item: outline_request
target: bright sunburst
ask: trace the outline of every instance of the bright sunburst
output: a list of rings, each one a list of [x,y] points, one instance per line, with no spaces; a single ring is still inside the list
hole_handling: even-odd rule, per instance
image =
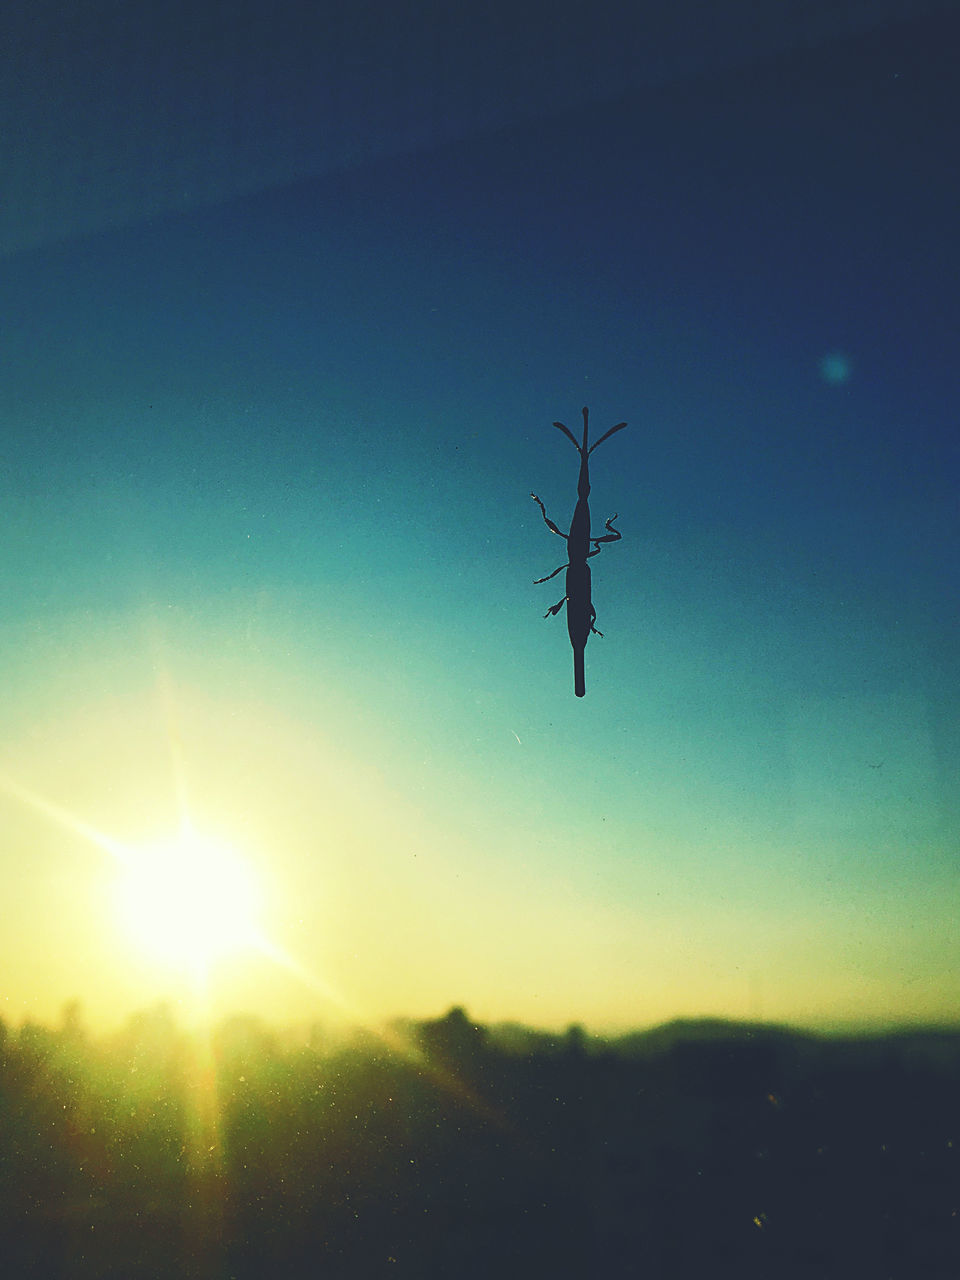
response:
[[[262,945],[258,923],[259,893],[250,867],[231,849],[187,826],[178,836],[151,846],[127,849],[117,887],[117,906],[122,923],[142,947],[164,962],[203,978],[217,961],[233,953]]]

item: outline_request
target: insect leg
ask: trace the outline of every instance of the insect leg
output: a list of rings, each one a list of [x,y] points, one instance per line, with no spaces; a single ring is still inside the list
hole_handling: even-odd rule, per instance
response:
[[[597,551],[601,550],[599,544],[613,542],[621,539],[622,535],[619,530],[613,527],[613,522],[618,519],[618,515],[616,514],[604,522],[607,530],[607,535],[603,535],[597,538],[592,538],[591,543],[595,546]],[[595,551],[589,554],[596,554]]]
[[[568,567],[568,564],[563,564],[556,569],[549,575],[541,579],[535,580],[534,585],[538,585],[551,579]]]
[[[540,508],[545,522],[550,530],[566,540],[567,535],[562,532],[551,519],[547,516],[544,505],[536,494],[531,493],[531,497],[536,501]]]
[[[543,615],[545,619],[551,615],[556,616],[560,610],[567,601],[568,597],[566,595]]]

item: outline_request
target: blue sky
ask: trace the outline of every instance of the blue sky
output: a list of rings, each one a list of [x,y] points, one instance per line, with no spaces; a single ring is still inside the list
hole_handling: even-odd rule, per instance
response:
[[[6,425],[0,492],[6,521],[0,656],[7,679],[2,775],[117,838],[138,840],[174,820],[169,742],[181,744],[193,810],[247,846],[271,888],[276,932],[289,952],[373,1013],[429,1013],[463,1001],[479,1016],[612,1027],[701,1012],[828,1023],[952,1016],[957,991],[957,576],[956,169],[945,162],[953,74],[921,27],[679,83],[272,190],[39,248],[4,262],[2,415]],[[162,972],[125,974],[97,914],[103,869],[70,833],[11,792],[3,802],[9,841],[0,874],[24,924],[10,937],[12,1017],[79,996],[101,1017],[177,989]],[[587,698],[576,700],[563,618],[541,618],[563,588],[532,585],[563,560],[529,492],[564,526],[575,502],[577,456],[551,422],[577,427],[585,403],[596,435],[624,418],[630,424],[592,456],[594,524],[617,511],[623,539],[592,561],[600,630],[587,649]],[[251,967],[222,977],[221,1000],[306,1018],[318,1012],[316,991]],[[51,927],[76,950],[51,961]]]

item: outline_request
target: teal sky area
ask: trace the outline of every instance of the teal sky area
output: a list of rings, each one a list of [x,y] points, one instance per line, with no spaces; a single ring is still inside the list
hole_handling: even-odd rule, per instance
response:
[[[244,849],[264,883],[269,935],[297,964],[283,969],[261,957],[225,964],[210,987],[212,1004],[302,1022],[341,1009],[430,1017],[459,1002],[478,1018],[608,1030],[703,1014],[826,1025],[955,1020],[960,994],[958,576],[958,170],[949,160],[957,93],[947,19],[927,19],[696,75],[232,198],[133,220],[6,255],[0,276],[3,558],[0,562],[0,786],[1,1018],[50,1017],[72,996],[105,1022],[159,998],[186,999],[181,978],[139,957],[109,917],[110,856],[76,824],[133,844],[174,828],[180,811]],[[630,424],[591,455],[593,528],[616,512],[623,538],[591,561],[600,637],[587,644],[585,699],[576,699],[564,617],[542,617],[563,593],[563,577],[533,585],[565,559],[529,494],[566,528],[576,499],[577,454],[551,422],[577,429],[588,404],[594,437],[622,419]]]

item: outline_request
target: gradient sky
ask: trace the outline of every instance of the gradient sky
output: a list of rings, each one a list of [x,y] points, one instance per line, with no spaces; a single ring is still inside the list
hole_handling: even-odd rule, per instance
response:
[[[264,883],[266,928],[302,969],[295,974],[260,956],[225,963],[213,978],[212,1005],[300,1021],[330,1016],[327,985],[359,1016],[432,1016],[460,1002],[477,1018],[611,1030],[683,1015],[778,1018],[811,1025],[956,1018],[960,994],[958,585],[959,175],[952,155],[958,100],[950,26],[928,21],[701,75],[287,185],[42,245],[2,260],[0,723],[0,1018],[51,1018],[73,996],[101,1023],[163,998],[186,1001],[182,978],[141,954],[110,914],[111,857],[71,821],[135,845],[176,829],[181,785],[193,823],[241,849]],[[564,559],[529,494],[566,525],[575,499],[577,455],[551,421],[577,426],[585,403],[596,434],[624,418],[630,424],[592,456],[594,524],[617,511],[623,539],[592,562],[600,638],[587,646],[587,697],[575,700],[564,619],[541,617],[563,586],[532,584]]]

